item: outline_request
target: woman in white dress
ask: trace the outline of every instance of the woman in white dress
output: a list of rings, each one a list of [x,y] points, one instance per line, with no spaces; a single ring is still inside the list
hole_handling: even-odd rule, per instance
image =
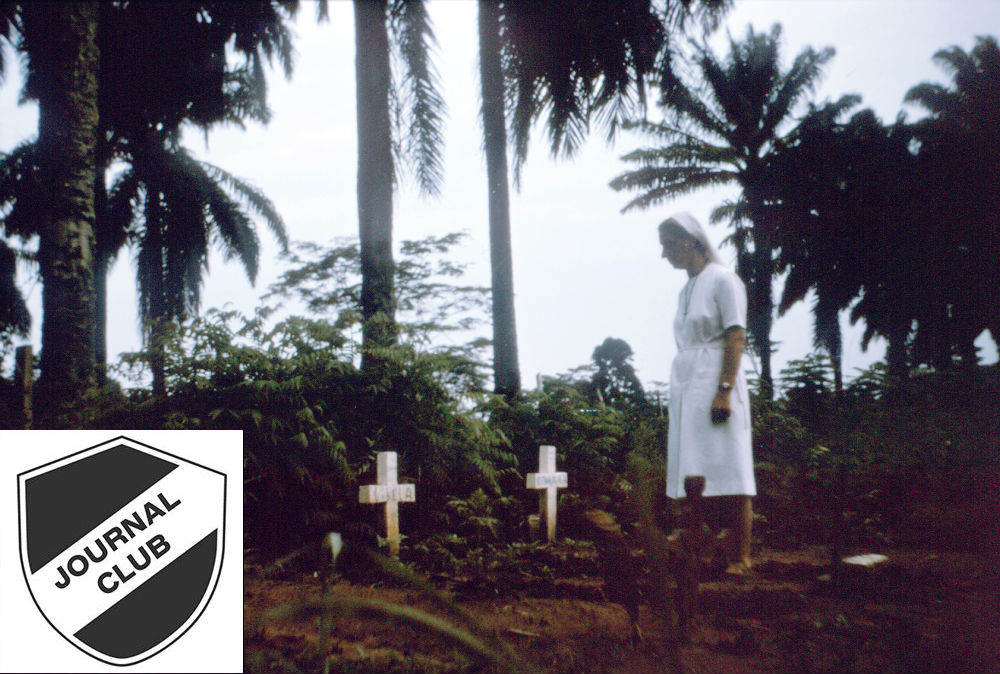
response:
[[[676,268],[685,270],[690,278],[680,292],[674,324],[674,332],[678,351],[671,368],[666,495],[675,499],[682,497],[685,476],[701,475],[706,478],[704,497],[720,497],[735,536],[735,558],[729,572],[741,573],[751,568],[752,497],[756,494],[753,468],[749,398],[745,374],[741,366],[746,339],[746,290],[740,278],[724,266],[700,223],[688,213],[678,213],[659,225],[659,235],[664,257]]]

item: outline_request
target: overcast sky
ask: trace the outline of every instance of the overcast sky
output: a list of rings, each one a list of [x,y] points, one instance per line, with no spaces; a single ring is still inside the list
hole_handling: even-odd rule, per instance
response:
[[[728,191],[705,192],[642,212],[619,213],[631,194],[613,192],[607,183],[626,168],[619,158],[645,141],[623,134],[611,148],[597,131],[572,161],[552,159],[543,135],[534,134],[520,192],[513,192],[511,209],[517,320],[523,384],[532,387],[538,374],[558,374],[588,362],[594,347],[610,336],[626,340],[635,351],[635,364],[643,383],[667,382],[674,344],[670,329],[677,296],[686,276],[660,258],[655,225],[676,210],[689,210],[705,223],[712,208],[733,194]],[[336,237],[357,236],[353,18],[349,2],[332,2],[331,22],[316,26],[314,8],[306,1],[295,25],[298,56],[291,81],[273,71],[270,77],[271,124],[211,132],[207,144],[197,132],[186,135],[186,144],[196,155],[256,184],[272,199],[284,217],[291,239],[324,243]],[[954,45],[971,50],[976,35],[1000,35],[1000,1],[986,0],[739,0],[714,42],[722,51],[727,31],[740,40],[751,23],[759,33],[780,22],[783,27],[783,60],[786,65],[806,46],[837,49],[814,100],[821,101],[854,92],[887,123],[904,111],[911,120],[922,111],[902,105],[905,91],[921,81],[949,82],[948,75],[931,60],[937,50]],[[411,180],[403,183],[394,204],[396,241],[465,230],[470,236],[459,254],[470,265],[469,281],[489,285],[486,185],[478,112],[476,4],[469,0],[441,0],[430,5],[438,40],[437,63],[448,108],[444,185],[439,198],[420,198]],[[256,287],[251,287],[238,266],[213,255],[203,294],[203,309],[228,303],[249,314],[283,268],[271,233],[261,224],[262,264]],[[109,284],[109,357],[139,348],[133,262],[124,253],[115,265]],[[16,103],[21,83],[16,61],[9,57],[7,78],[0,89],[0,152],[36,134],[37,110]],[[777,320],[772,337],[781,343],[774,364],[776,374],[787,362],[812,351],[809,306],[802,304]],[[884,357],[884,345],[875,340],[866,354],[860,351],[861,326],[850,326],[844,316],[846,375]],[[38,345],[41,283],[26,283],[35,321],[33,341]],[[709,229],[717,244],[727,235],[723,224]],[[731,262],[734,251],[723,247],[723,257]],[[981,339],[992,359],[992,341]]]

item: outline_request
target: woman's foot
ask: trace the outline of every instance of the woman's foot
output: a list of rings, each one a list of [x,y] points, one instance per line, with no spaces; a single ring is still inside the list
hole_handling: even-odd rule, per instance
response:
[[[716,543],[723,554],[727,563],[732,563],[738,560],[738,545],[735,534],[732,529],[724,528],[716,534]]]
[[[743,559],[732,563],[728,566],[725,572],[726,576],[745,576],[751,573],[752,569],[752,563],[750,559]]]

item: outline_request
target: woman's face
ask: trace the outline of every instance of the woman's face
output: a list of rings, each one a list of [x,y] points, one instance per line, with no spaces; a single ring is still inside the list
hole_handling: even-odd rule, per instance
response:
[[[697,250],[696,240],[682,229],[674,227],[664,227],[659,233],[662,250],[662,257],[668,260],[674,268],[685,269],[689,268],[695,258]]]

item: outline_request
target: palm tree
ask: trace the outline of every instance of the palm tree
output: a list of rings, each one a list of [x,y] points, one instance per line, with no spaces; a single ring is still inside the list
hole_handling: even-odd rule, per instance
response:
[[[103,383],[106,358],[106,276],[112,261],[128,242],[153,242],[153,237],[137,236],[132,209],[120,206],[111,214],[105,176],[113,161],[129,166],[124,175],[132,178],[136,165],[156,166],[169,156],[184,158],[178,166],[197,168],[197,163],[177,153],[176,139],[182,124],[192,123],[206,132],[217,123],[243,124],[245,120],[268,121],[263,61],[277,58],[288,76],[291,72],[292,42],[283,17],[293,15],[297,3],[266,0],[257,3],[160,3],[147,5],[100,3],[98,21],[98,45],[103,47],[99,73],[99,122],[93,183],[95,219],[94,274],[94,338],[98,383]],[[33,235],[34,217],[45,202],[37,197],[28,160],[36,156],[35,148],[11,155],[5,163],[7,180],[0,201],[16,203],[4,226],[8,234]],[[216,191],[224,190],[227,183],[254,205],[285,242],[279,220],[264,196],[220,170],[195,170],[190,177],[195,182],[207,176],[222,180]],[[118,190],[133,199],[150,184],[148,180],[134,179],[130,189],[121,190],[129,181],[119,181]],[[142,317],[154,320],[159,314],[154,303],[141,306]],[[230,40],[239,62],[232,64],[226,48]],[[189,244],[172,237],[170,245],[183,247]],[[199,219],[210,226],[212,217],[203,214]],[[189,279],[196,289],[201,277]],[[140,261],[157,257],[139,254]],[[154,376],[155,383],[162,384],[162,376]],[[174,192],[174,199],[182,198],[184,193]]]
[[[504,84],[501,60],[500,27],[501,19],[499,3],[491,0],[480,0],[478,22],[483,131],[487,168],[489,232],[490,238],[494,379],[494,392],[513,397],[520,389],[520,376],[514,301],[512,253],[511,247],[506,124],[504,116]]]
[[[920,105],[930,114],[913,125],[919,148],[920,162],[933,181],[928,187],[936,196],[932,231],[947,231],[935,250],[938,263],[933,277],[939,284],[945,333],[938,341],[939,356],[931,359],[946,367],[951,363],[953,350],[967,363],[976,363],[975,349],[972,342],[983,328],[989,328],[995,341],[1000,339],[1000,292],[996,279],[1000,273],[1000,172],[1000,48],[995,37],[980,36],[970,53],[956,46],[938,51],[933,58],[953,78],[950,86],[931,83],[918,84],[907,92],[906,101]]]
[[[262,217],[284,249],[288,243],[283,222],[270,200],[254,187],[218,167],[194,159],[172,139],[166,139],[137,154],[131,166],[117,177],[109,193],[108,219],[116,228],[134,232],[138,253],[136,268],[143,333],[150,356],[154,396],[166,393],[163,353],[173,323],[198,311],[202,278],[207,270],[209,244],[215,240],[228,258],[237,258],[253,283],[258,268],[259,244],[251,214]]]
[[[15,209],[10,207],[15,204],[25,182],[36,179],[35,164],[33,156],[34,144],[22,144],[8,154],[0,153],[0,205],[9,210],[6,215],[0,218],[0,230],[4,237],[18,236],[24,242],[36,233],[34,224],[26,214],[30,208]],[[31,316],[24,298],[17,284],[17,260],[29,256],[24,250],[13,249],[0,239],[0,340],[5,341],[14,335],[27,336],[31,325]],[[20,20],[18,2],[0,1],[0,86],[4,80],[6,64],[2,47],[3,41],[15,46],[15,36],[19,32]],[[36,184],[27,193],[41,194]]]
[[[714,27],[731,4],[730,0],[706,0],[668,3],[660,15],[656,4],[647,0],[619,2],[564,0],[479,0],[480,74],[484,147],[487,161],[494,339],[494,386],[497,393],[512,395],[520,390],[510,232],[505,98],[509,103],[515,182],[519,181],[520,169],[527,156],[530,128],[544,115],[553,155],[571,156],[585,139],[592,120],[599,120],[611,140],[622,121],[645,105],[645,80],[653,71],[671,30],[682,30],[689,19],[696,18],[706,27]]]
[[[46,403],[36,411],[41,424],[72,425],[83,411],[77,403],[91,395],[95,385],[92,317],[94,228],[93,181],[98,120],[97,99],[98,48],[97,41],[98,5],[95,1],[71,3],[25,3],[20,6],[22,47],[29,57],[25,96],[39,101],[38,159],[39,177],[45,196],[43,217],[39,222],[39,266],[43,284],[43,305],[41,373],[35,390]],[[3,8],[13,16],[13,8]]]
[[[128,242],[137,242],[140,247],[156,237],[129,236],[133,223],[131,210],[119,207],[112,218],[105,175],[112,162],[124,162],[134,169],[136,165],[154,166],[171,156],[179,161],[178,166],[190,168],[192,181],[222,176],[217,192],[229,186],[263,208],[258,209],[284,246],[285,239],[279,218],[269,213],[262,194],[217,169],[206,172],[185,154],[178,155],[177,138],[183,124],[193,124],[205,133],[222,122],[242,126],[247,119],[265,123],[269,120],[263,63],[276,60],[288,78],[292,70],[292,41],[284,20],[296,14],[298,2],[259,1],[238,3],[160,3],[149,5],[101,3],[99,41],[107,46],[102,52],[100,75],[100,130],[97,149],[98,169],[95,174],[95,208],[97,215],[95,279],[96,354],[99,380],[103,378],[106,361],[106,275],[114,258]],[[145,321],[167,319],[156,310],[157,303],[144,304],[140,299],[140,314]],[[133,196],[148,185],[140,178],[127,194]],[[145,255],[140,251],[139,260],[152,260],[159,254]],[[162,376],[154,375],[155,389],[162,385]],[[188,245],[177,239],[169,239],[175,247]],[[195,218],[210,226],[211,216]],[[208,234],[191,231],[199,241]],[[201,277],[189,279],[196,289]],[[223,238],[224,248],[231,244]]]
[[[363,322],[362,335],[363,354],[362,365],[367,370],[371,361],[371,347],[388,346],[395,342],[392,237],[393,164],[390,116],[390,97],[391,79],[386,0],[361,1],[354,2],[356,50],[356,63],[358,158],[357,185],[362,277],[361,301]]]
[[[921,302],[917,288],[921,274],[913,268],[920,248],[921,212],[917,166],[909,148],[912,134],[901,118],[892,126],[884,126],[871,110],[859,111],[847,123],[837,123],[841,110],[828,106],[812,111],[769,159],[771,191],[766,195],[774,218],[783,224],[778,231],[777,271],[787,272],[778,311],[783,313],[814,289],[814,341],[817,348],[825,348],[833,361],[837,392],[842,389],[839,313],[853,304],[851,321],[865,320],[864,347],[876,333],[889,339],[889,374],[904,379],[908,371],[906,342]]]
[[[9,345],[8,339],[15,334],[25,336],[30,328],[31,317],[24,299],[16,283],[16,271],[17,253],[4,242],[0,241],[0,344]]]
[[[771,367],[772,283],[777,222],[769,215],[765,198],[768,188],[766,163],[769,155],[782,145],[794,107],[811,92],[835,50],[806,48],[798,55],[787,71],[781,71],[779,59],[781,28],[776,24],[768,34],[756,33],[751,26],[742,42],[730,39],[728,56],[721,61],[705,43],[695,46],[692,61],[700,76],[684,76],[670,68],[663,71],[660,102],[666,110],[664,122],[641,121],[630,124],[658,141],[657,147],[636,150],[624,156],[623,161],[640,166],[616,177],[610,184],[615,189],[642,192],[622,209],[646,208],[705,187],[736,184],[740,189],[740,198],[713,213],[713,222],[728,216],[734,227],[733,242],[737,247],[737,271],[747,285],[749,304],[748,328],[761,359],[761,381],[768,399],[774,394]],[[846,107],[848,100],[835,105]]]
[[[36,224],[31,214],[39,211],[41,192],[37,183],[38,178],[34,156],[34,143],[23,143],[8,154],[0,154],[0,211],[6,211],[6,215],[0,218],[0,230],[5,238],[17,237],[25,244],[36,232]],[[25,300],[17,283],[17,260],[36,263],[37,257],[23,248],[13,248],[0,239],[0,340],[6,340],[14,335],[27,336],[31,326],[31,316]]]
[[[356,0],[354,4],[356,55],[358,158],[357,186],[362,278],[361,302],[362,318],[362,369],[372,371],[378,349],[395,343],[397,335],[395,320],[392,196],[397,170],[403,162],[411,159],[421,192],[436,195],[442,174],[441,152],[443,143],[441,129],[444,103],[437,90],[437,77],[427,57],[435,38],[422,0]],[[401,114],[400,119],[410,119],[409,136],[394,138],[391,113],[394,93],[398,104],[409,104],[410,115]],[[397,49],[405,69],[400,82],[394,87],[390,58],[392,46]]]

